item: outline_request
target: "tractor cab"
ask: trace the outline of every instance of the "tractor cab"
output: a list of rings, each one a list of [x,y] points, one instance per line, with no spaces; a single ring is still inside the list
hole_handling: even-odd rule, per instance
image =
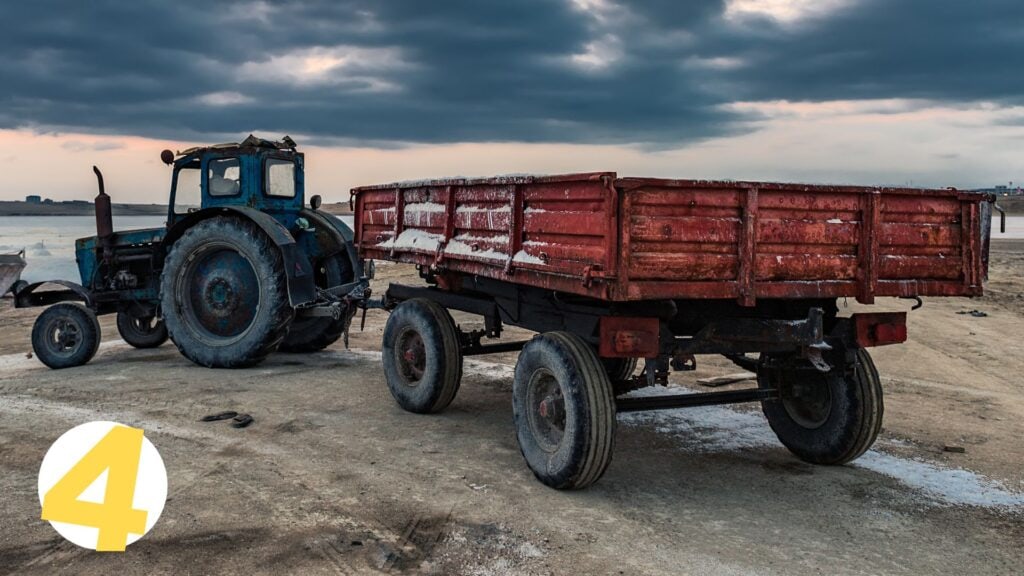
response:
[[[172,179],[167,226],[172,227],[190,214],[211,208],[228,207],[249,207],[271,215],[287,227],[291,227],[304,202],[303,154],[296,151],[296,143],[286,136],[280,143],[250,136],[242,142],[192,148],[175,155],[169,151],[162,153],[162,159],[174,168]]]

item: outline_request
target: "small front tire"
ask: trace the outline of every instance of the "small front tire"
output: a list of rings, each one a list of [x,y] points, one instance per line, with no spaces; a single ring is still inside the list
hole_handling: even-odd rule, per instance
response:
[[[53,369],[59,369],[83,365],[93,358],[98,349],[101,337],[100,325],[94,312],[81,304],[65,302],[47,308],[35,321],[32,332],[32,344],[34,353],[42,363]]]

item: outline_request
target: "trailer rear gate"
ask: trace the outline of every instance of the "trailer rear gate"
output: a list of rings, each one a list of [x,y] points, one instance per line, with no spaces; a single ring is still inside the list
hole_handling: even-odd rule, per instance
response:
[[[987,229],[991,206],[986,195],[958,191],[740,182],[617,178],[613,172],[557,176],[438,180],[354,188],[356,241],[364,257],[412,263],[613,301],[659,299],[735,299],[752,306],[757,298],[814,298],[853,297],[870,304],[876,296],[979,296],[987,269]]]

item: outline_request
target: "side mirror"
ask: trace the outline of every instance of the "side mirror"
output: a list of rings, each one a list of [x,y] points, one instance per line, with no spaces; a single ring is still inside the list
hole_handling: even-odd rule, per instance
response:
[[[161,161],[167,165],[171,165],[174,161],[174,153],[170,150],[163,150],[160,155]]]
[[[313,195],[310,199],[310,208],[315,211],[319,209],[322,203],[322,199],[320,195]]]

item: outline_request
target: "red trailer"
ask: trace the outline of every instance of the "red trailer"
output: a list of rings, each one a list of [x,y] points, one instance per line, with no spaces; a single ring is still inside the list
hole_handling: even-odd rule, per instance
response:
[[[384,369],[390,390],[403,409],[434,413],[449,405],[458,389],[462,356],[519,350],[513,395],[518,441],[528,464],[541,481],[558,488],[581,488],[599,479],[610,460],[616,412],[759,400],[780,441],[804,461],[837,465],[857,458],[872,445],[882,422],[882,390],[866,348],[905,341],[905,313],[864,313],[839,318],[836,298],[851,297],[869,305],[877,297],[978,296],[986,275],[992,196],[962,191],[617,177],[613,172],[587,174],[436,180],[354,188],[356,243],[363,257],[416,264],[427,286],[390,285],[380,304],[392,312],[383,335]],[[639,387],[665,384],[669,370],[693,370],[696,354],[721,354],[758,374],[757,389],[638,398],[622,396]],[[504,323],[539,332],[531,341],[489,344],[483,340],[500,337]],[[454,324],[448,308],[481,315],[485,329],[466,333]],[[638,358],[645,358],[643,372],[634,376]]]

